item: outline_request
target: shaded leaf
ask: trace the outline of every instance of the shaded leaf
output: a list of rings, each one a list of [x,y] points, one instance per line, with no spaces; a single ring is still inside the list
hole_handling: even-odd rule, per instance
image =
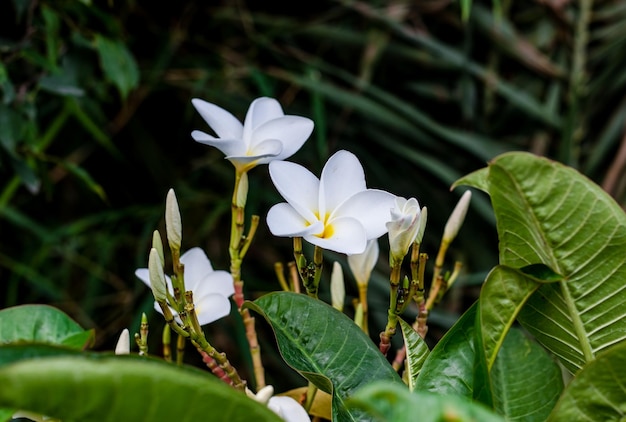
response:
[[[547,422],[567,422],[579,420],[603,422],[608,421],[623,421],[626,415],[626,343],[622,343],[598,355],[596,359],[583,368],[568,385],[549,418]]]
[[[81,349],[92,344],[94,337],[94,330],[85,330],[68,316],[56,308],[45,305],[23,305],[0,310],[0,344],[20,342],[34,342],[58,344]]]
[[[101,422],[127,420],[139,421],[170,420],[206,420],[207,415],[214,415],[218,408],[220,420],[237,421],[256,421],[279,422],[280,418],[269,409],[223,383],[208,373],[188,367],[179,367],[157,360],[129,355],[123,356],[89,353],[27,359],[0,366],[0,406],[27,410],[56,417],[66,421],[88,421]],[[37,354],[38,346],[23,348],[24,355]]]
[[[542,347],[524,335],[520,329],[513,328],[508,333],[491,372],[494,408],[501,415],[505,416],[508,421],[533,421],[544,422],[559,398],[563,388],[561,369]]]
[[[96,45],[100,58],[101,66],[108,80],[112,82],[118,89],[122,98],[125,98],[131,90],[137,86],[139,82],[139,69],[132,54],[121,40],[114,40],[98,35],[96,38]]]
[[[503,418],[482,405],[460,396],[435,394],[430,392],[418,391],[411,392],[400,385],[378,382],[367,386],[358,391],[356,395],[349,400],[350,407],[363,409],[373,416],[374,420],[380,422],[412,422],[418,420],[415,415],[419,415],[419,422],[432,422],[447,421],[470,422],[476,421],[487,422],[504,422]]]
[[[244,306],[262,315],[273,328],[280,351],[285,362],[323,391],[332,395],[332,411],[333,421],[359,421],[368,420],[366,416],[357,410],[349,411],[345,405],[346,398],[351,396],[359,388],[375,380],[385,380],[392,383],[403,384],[399,376],[367,335],[348,317],[325,303],[302,294],[286,292],[276,292],[265,295],[253,302],[246,302]]]

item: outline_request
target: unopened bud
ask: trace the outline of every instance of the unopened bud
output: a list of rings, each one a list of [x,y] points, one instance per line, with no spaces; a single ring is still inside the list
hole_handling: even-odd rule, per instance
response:
[[[121,355],[130,354],[130,340],[129,331],[128,329],[124,329],[121,334],[116,345],[115,350],[115,354],[117,355]]]
[[[160,234],[156,229],[153,233],[152,244],[152,248],[155,248],[157,251],[162,264],[165,265],[163,246],[162,240]]]
[[[471,191],[468,190],[463,194],[450,216],[445,226],[444,230],[443,241],[449,243],[455,238],[458,232],[464,221],[469,205],[471,198]]]
[[[348,255],[347,260],[350,268],[358,285],[367,285],[373,270],[378,260],[379,254],[379,247],[377,239],[372,239],[367,242],[365,251],[360,254]]]
[[[165,277],[162,263],[161,263],[159,255],[155,248],[151,248],[149,258],[148,266],[150,283],[153,294],[157,302],[165,302],[167,297],[166,290],[167,290]]]
[[[339,262],[335,261],[333,265],[331,276],[330,284],[331,300],[332,307],[340,311],[343,311],[344,304],[345,298],[345,289],[344,278],[342,268]]]
[[[415,239],[415,243],[421,244],[425,231],[427,220],[427,207],[423,207],[421,210],[420,215],[419,228],[416,235]]]
[[[182,226],[180,212],[177,200],[173,189],[170,189],[167,194],[166,201],[165,221],[166,225],[167,239],[171,250],[180,250],[182,242]]]
[[[236,207],[244,208],[247,200],[249,185],[247,172],[244,172],[240,177],[240,178],[235,197],[236,204],[235,202]]]

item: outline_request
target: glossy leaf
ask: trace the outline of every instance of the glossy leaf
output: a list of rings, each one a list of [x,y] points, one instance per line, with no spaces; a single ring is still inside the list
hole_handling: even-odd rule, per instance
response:
[[[415,386],[415,391],[427,391],[445,395],[455,395],[470,398],[475,397],[476,359],[476,353],[474,339],[476,333],[475,326],[476,315],[478,306],[476,304],[466,311],[461,317],[437,344],[426,359],[423,365]],[[478,374],[479,379],[487,379],[485,374]]]
[[[19,342],[33,342],[57,344],[82,349],[91,345],[94,340],[94,330],[85,330],[68,316],[58,309],[47,305],[22,305],[5,309],[0,311],[0,344]]]
[[[601,422],[608,421],[623,421],[626,414],[626,343],[622,343],[598,355],[597,359],[585,366],[568,385],[549,418],[547,422],[567,422],[580,420]]]
[[[541,285],[537,291],[530,296],[518,315],[518,320],[573,373],[592,360],[597,353],[626,339],[626,292],[623,281],[626,277],[626,216],[620,206],[598,186],[575,170],[553,161],[527,153],[506,153],[492,160],[487,169],[472,174],[458,181],[455,185],[464,184],[486,189],[490,196],[496,217],[500,246],[500,263],[513,269],[541,263],[564,278],[560,281]],[[504,288],[517,288],[507,284]],[[521,279],[515,277],[513,284]]]
[[[561,370],[555,360],[537,343],[524,335],[520,329],[514,327],[508,333],[490,374],[493,396],[494,409],[500,414],[506,417],[507,421],[532,421],[541,422],[545,421],[558,399],[563,389],[563,384]]]
[[[246,302],[244,306],[262,315],[273,328],[280,351],[285,362],[323,391],[332,395],[332,408],[333,422],[370,420],[358,410],[348,410],[345,405],[346,398],[353,395],[356,390],[375,380],[384,380],[392,383],[403,384],[399,376],[370,339],[354,322],[345,315],[323,302],[304,295],[287,292],[276,292],[265,295],[253,302]]]
[[[408,371],[406,375],[408,382],[409,390],[413,392],[419,374],[424,363],[430,352],[430,350],[428,346],[418,333],[407,323],[403,320],[399,319],[401,329],[403,336],[406,349],[406,364],[405,371]]]
[[[49,356],[22,360],[0,366],[0,406],[7,408],[16,408],[56,417],[66,421],[104,422],[126,420],[205,420],[214,418],[231,421],[254,421],[280,422],[280,418],[269,409],[223,383],[209,373],[189,367],[180,367],[157,360],[130,355],[118,356],[107,354],[82,353],[73,355]],[[26,356],[37,355],[39,346],[22,346],[21,352]],[[50,353],[50,347],[44,348],[42,353]],[[19,346],[6,346],[2,349]]]
[[[460,396],[444,395],[421,391],[411,392],[407,389],[399,385],[379,382],[363,387],[349,402],[349,406],[362,409],[372,416],[377,422],[412,422],[418,420],[422,422],[454,421],[463,422],[479,421],[484,422],[504,422],[503,418],[482,405]]]
[[[120,40],[109,39],[99,35],[96,39],[96,45],[98,53],[100,57],[101,66],[108,80],[115,84],[122,97],[125,98],[131,90],[135,88],[139,82],[139,70],[136,62],[133,56],[124,43]]]

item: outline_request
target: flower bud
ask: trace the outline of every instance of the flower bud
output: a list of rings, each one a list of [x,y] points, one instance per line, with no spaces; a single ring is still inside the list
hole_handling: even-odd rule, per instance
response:
[[[464,221],[469,205],[471,198],[471,191],[467,190],[462,196],[455,207],[448,220],[446,224],[444,229],[443,242],[450,243],[456,236],[458,232]]]
[[[235,197],[235,204],[237,207],[244,208],[247,200],[249,185],[247,172],[243,172],[245,173],[241,174]]]
[[[352,272],[358,285],[367,285],[371,275],[371,273],[377,263],[379,255],[379,247],[377,239],[373,239],[368,241],[364,252],[360,254],[348,255],[347,259],[350,269]]]
[[[166,205],[165,218],[167,238],[171,250],[180,250],[182,242],[182,226],[179,208],[175,194],[173,189],[170,189],[167,194],[166,201]]]
[[[330,284],[331,300],[332,307],[340,311],[343,311],[344,304],[345,298],[345,289],[344,278],[342,268],[339,262],[335,261],[333,265],[331,276]]]
[[[128,329],[124,329],[121,334],[116,345],[115,350],[115,354],[117,355],[121,355],[130,354],[130,340],[129,331]]]
[[[161,263],[159,255],[155,248],[151,248],[150,252],[148,265],[150,284],[154,297],[157,302],[165,302],[167,297],[166,290],[167,290],[165,277],[162,263]]]
[[[425,231],[427,220],[427,207],[423,207],[421,210],[419,220],[419,228],[416,235],[414,242],[421,244]]]
[[[156,229],[153,233],[152,244],[152,248],[155,248],[157,251],[162,264],[165,265],[163,246],[162,240],[160,234]]]
[[[418,201],[414,198],[407,199],[398,196],[395,201],[395,206],[391,210],[391,221],[386,223],[390,245],[390,262],[394,264],[402,261],[409,248],[416,238],[420,227],[420,210]]]

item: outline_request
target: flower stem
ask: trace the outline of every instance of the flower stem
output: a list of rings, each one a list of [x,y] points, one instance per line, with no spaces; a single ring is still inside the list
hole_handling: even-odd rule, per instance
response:
[[[244,283],[241,277],[241,266],[259,225],[259,216],[252,215],[248,233],[244,236],[245,205],[247,193],[247,172],[237,170],[235,176],[235,184],[231,204],[231,233],[229,247],[230,263],[230,270],[233,280],[235,292],[233,298],[244,324],[254,371],[257,390],[263,388],[265,384],[265,378],[264,369],[261,358],[260,348],[255,327],[255,321],[247,309],[241,309],[244,302]]]
[[[364,332],[369,335],[368,318],[368,303],[367,299],[368,287],[368,283],[358,283],[359,299],[359,303],[361,304],[362,316],[362,322],[361,327]]]
[[[391,345],[390,341],[396,331],[398,317],[397,313],[398,297],[398,290],[400,282],[401,262],[394,262],[391,270],[390,279],[390,299],[388,313],[388,321],[385,330],[380,335],[380,341],[379,348],[385,357]]]

